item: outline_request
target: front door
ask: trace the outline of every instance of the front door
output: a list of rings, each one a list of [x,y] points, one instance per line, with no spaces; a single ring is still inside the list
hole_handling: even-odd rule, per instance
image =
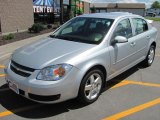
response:
[[[111,59],[111,64],[110,75],[113,76],[113,77],[129,68],[135,60],[134,53],[135,55],[136,49],[135,44],[135,40],[133,36],[131,24],[129,19],[124,19],[120,21],[117,25],[117,26],[114,31],[111,39],[111,43],[113,43],[112,42],[116,36],[122,36],[127,38],[128,40],[128,42],[123,43],[119,43],[111,44],[110,47],[109,47]]]

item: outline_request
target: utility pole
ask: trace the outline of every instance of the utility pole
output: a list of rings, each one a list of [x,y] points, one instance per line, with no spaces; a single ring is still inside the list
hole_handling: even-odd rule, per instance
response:
[[[75,1],[75,17],[77,13],[77,11],[76,0]]]
[[[60,0],[60,24],[63,24],[63,0]]]
[[[73,1],[69,0],[69,9],[68,7],[69,11],[68,9],[69,14],[68,12],[69,18],[70,20],[71,18],[71,14],[72,10],[71,12],[72,6],[72,2]]]
[[[45,0],[43,0],[43,22],[45,25]]]

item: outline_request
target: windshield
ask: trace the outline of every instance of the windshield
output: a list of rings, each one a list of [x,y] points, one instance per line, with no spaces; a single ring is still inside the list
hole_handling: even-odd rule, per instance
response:
[[[75,18],[63,25],[53,34],[49,37],[58,38],[63,40],[67,40],[71,41],[87,43],[92,44],[99,44],[103,39],[107,33],[111,26],[113,22],[113,19],[99,18],[81,17],[77,17]]]

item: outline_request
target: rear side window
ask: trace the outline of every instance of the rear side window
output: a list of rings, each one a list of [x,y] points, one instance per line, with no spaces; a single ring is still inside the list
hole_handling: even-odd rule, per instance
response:
[[[135,35],[137,35],[144,32],[148,30],[148,25],[146,21],[140,18],[133,18],[132,20],[135,27]]]

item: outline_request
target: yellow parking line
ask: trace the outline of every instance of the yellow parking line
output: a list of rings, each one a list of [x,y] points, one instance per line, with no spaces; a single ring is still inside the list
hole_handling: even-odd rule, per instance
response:
[[[15,113],[21,112],[29,110],[43,106],[45,105],[43,104],[38,104],[36,105],[32,105],[25,107],[12,110],[9,111],[9,110],[2,112],[0,112],[0,118],[10,115],[14,114]],[[13,111],[13,112],[12,113],[12,111]]]
[[[116,88],[130,84],[130,81],[125,81],[125,80],[121,82],[112,87],[111,88],[111,89]]]
[[[160,87],[160,84],[151,83],[141,82],[132,81],[128,80],[128,82],[126,79],[126,83],[127,82],[130,84],[134,84],[147,86],[156,87]]]
[[[3,117],[10,115],[12,115],[14,113],[21,112],[35,108],[40,107],[40,105],[36,106],[25,107],[13,110],[13,112],[9,111],[8,110],[0,113],[0,118]],[[130,83],[130,81],[123,81],[118,84],[112,87],[113,88],[121,87],[122,86],[126,85]],[[8,88],[7,90],[9,90]],[[42,105],[41,104],[41,106],[42,106]]]
[[[116,88],[130,84],[133,84],[147,86],[156,87],[160,87],[160,84],[151,83],[141,82],[134,81],[130,80],[123,80],[123,81],[119,83],[112,87],[111,88],[111,89]]]
[[[160,103],[160,98],[159,98],[155,100],[144,104],[130,109],[126,111],[119,113],[110,117],[105,118],[104,120],[116,120],[126,116],[130,114],[132,114],[139,111],[151,106],[155,105],[156,104]],[[112,87],[111,89],[116,88],[130,84],[135,84],[149,86],[160,87],[160,84],[147,83],[139,82],[129,80],[125,80],[121,82]],[[34,106],[30,106],[17,109],[13,110],[12,111],[14,112],[8,111],[9,110],[0,113],[0,118],[3,117],[10,115],[14,113],[21,112],[35,108],[39,107],[40,106],[42,105],[36,105]],[[0,77],[5,76],[5,74],[0,74]]]
[[[154,100],[143,104],[132,108],[121,112],[111,116],[105,118],[102,120],[117,120],[123,118],[127,116],[135,113],[147,108],[157,104],[160,104],[160,98]]]
[[[1,65],[0,64],[0,68],[5,68],[5,66]]]
[[[6,76],[6,74],[0,74],[0,77],[2,77]]]
[[[0,118],[6,116],[13,114],[11,111],[5,111],[0,113]]]

